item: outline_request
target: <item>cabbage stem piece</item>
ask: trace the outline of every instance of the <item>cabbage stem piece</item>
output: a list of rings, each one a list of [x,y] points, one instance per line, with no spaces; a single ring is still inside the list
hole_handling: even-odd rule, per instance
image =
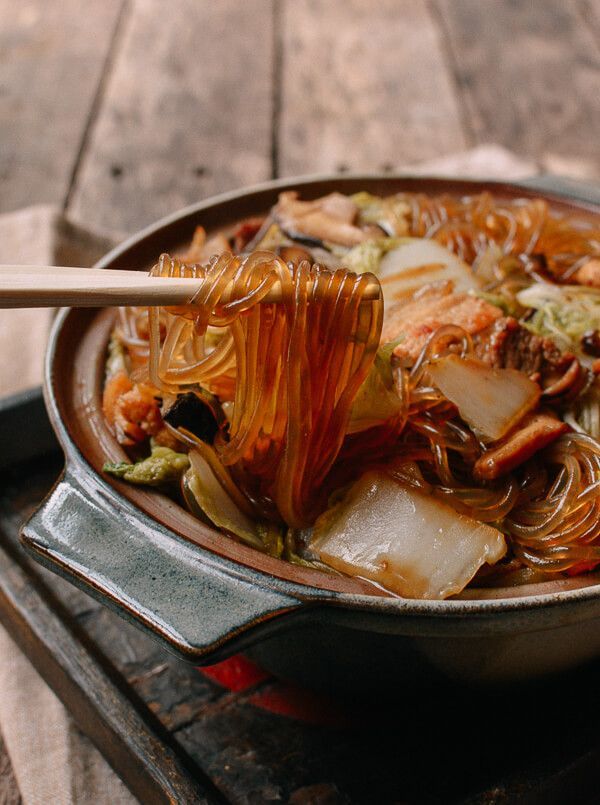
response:
[[[473,428],[484,441],[496,441],[505,435],[533,408],[537,405],[541,392],[540,387],[519,370],[504,368],[493,368],[475,358],[462,358],[457,355],[449,355],[431,363],[427,370],[435,385],[449,401],[456,405],[463,420]]]
[[[192,471],[187,478],[188,488],[200,508],[214,525],[237,536],[246,543],[261,550],[265,548],[258,525],[241,510],[220,483],[205,458],[196,450],[191,450],[189,454]]]
[[[424,599],[442,599],[462,591],[483,563],[493,564],[503,557],[506,551],[505,539],[499,530],[457,512],[442,502],[424,492],[399,483],[384,472],[370,470],[352,486],[343,499],[317,519],[309,548],[322,562],[344,573],[369,579],[404,597]]]
[[[445,247],[433,240],[422,238],[405,238],[393,249],[389,250],[381,260],[376,274],[381,283],[387,305],[399,300],[404,301],[421,288],[431,283],[450,282],[454,291],[463,292],[479,289],[479,281],[470,266]]]

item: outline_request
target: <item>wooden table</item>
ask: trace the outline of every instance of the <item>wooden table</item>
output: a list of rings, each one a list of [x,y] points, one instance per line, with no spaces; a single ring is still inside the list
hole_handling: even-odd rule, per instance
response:
[[[84,223],[115,232],[130,232],[198,198],[272,177],[322,171],[388,170],[485,142],[497,142],[555,172],[591,179],[600,176],[600,0],[242,0],[93,0],[83,6],[79,0],[0,0],[0,212],[39,202],[56,202]]]
[[[83,4],[77,0],[0,0],[0,212],[40,202],[56,203],[79,222],[115,234],[131,232],[184,205],[217,192],[274,177],[322,171],[389,170],[486,142],[497,142],[551,171],[592,180],[600,177],[600,0],[242,0],[97,0]],[[18,802],[9,765],[0,742],[0,802]]]

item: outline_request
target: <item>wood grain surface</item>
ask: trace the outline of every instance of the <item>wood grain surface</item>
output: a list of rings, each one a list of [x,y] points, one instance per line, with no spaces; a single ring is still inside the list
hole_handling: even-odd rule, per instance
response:
[[[122,233],[135,230],[168,213],[208,195],[270,178],[271,166],[272,1],[268,0],[223,0],[199,3],[194,0],[146,0],[132,4],[124,24],[123,38],[93,132],[84,155],[69,208],[74,217],[96,227]]]
[[[220,191],[277,176],[328,170],[389,170],[484,142],[497,142],[555,172],[592,180],[600,175],[600,157],[596,143],[600,114],[600,0],[550,0],[525,4],[511,0],[401,0],[258,0],[199,3],[192,0],[115,0],[86,4],[85,15],[76,0],[60,2],[0,0],[0,211],[46,200],[63,204],[79,222],[120,234],[128,233],[181,206]]]
[[[594,34],[600,48],[600,0],[579,0],[576,8],[579,12],[584,27],[589,27]]]
[[[538,160],[551,172],[589,178],[600,174],[600,151],[596,140],[600,125],[600,53],[597,40],[576,3],[563,0],[546,0],[542,3],[501,0],[433,0],[438,9],[449,40],[456,76],[465,104],[465,119],[475,142],[497,141],[516,152]],[[598,0],[591,0],[587,6],[587,17],[598,12]]]
[[[286,4],[281,13],[281,81],[280,118],[277,133],[278,170],[283,175],[341,170],[393,170],[410,163],[464,148],[466,143],[458,102],[444,60],[439,34],[424,0],[383,0],[375,4],[367,0],[296,0]]]
[[[66,197],[95,96],[104,71],[106,58],[122,4],[120,0],[106,0],[87,4],[83,15],[80,0],[63,0],[59,3],[42,0],[0,0],[0,212],[34,203],[53,202],[61,204]]]

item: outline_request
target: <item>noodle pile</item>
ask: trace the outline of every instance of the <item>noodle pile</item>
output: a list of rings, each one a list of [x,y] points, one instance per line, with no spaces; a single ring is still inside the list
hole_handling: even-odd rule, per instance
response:
[[[400,400],[395,414],[362,430],[349,428],[354,400],[373,366],[382,331],[383,299],[366,298],[365,289],[376,277],[301,261],[295,266],[270,251],[256,251],[245,257],[224,253],[205,265],[191,264],[163,255],[152,271],[153,276],[204,278],[200,292],[186,306],[175,308],[121,309],[119,333],[131,363],[132,374],[167,396],[208,389],[228,406],[228,427],[220,427],[213,446],[180,429],[174,434],[201,454],[225,490],[247,516],[290,528],[285,538],[310,525],[326,507],[329,496],[372,467],[382,469],[402,484],[409,483],[450,504],[455,510],[502,530],[518,563],[545,573],[586,570],[600,559],[600,443],[583,432],[566,432],[550,446],[494,482],[476,481],[472,469],[487,449],[431,380],[427,366],[450,352],[464,357],[476,354],[469,333],[454,324],[445,324],[432,333],[413,367],[392,363],[393,390]],[[515,291],[538,280],[568,281],[588,259],[600,256],[600,228],[555,214],[542,199],[496,200],[489,194],[460,198],[406,193],[393,197],[407,207],[406,221],[410,236],[435,239],[471,265],[487,285],[514,302]],[[544,393],[544,401],[557,410],[583,395],[588,379],[576,358]],[[281,291],[279,303],[265,299],[276,285]],[[566,383],[577,370],[582,377]]]
[[[152,273],[162,276],[204,277],[205,281],[189,307],[159,311],[150,308],[148,379],[157,388],[173,394],[195,385],[208,386],[228,376],[235,378],[233,415],[227,438],[221,432],[215,443],[217,458],[262,517],[279,518],[292,527],[302,527],[312,522],[322,507],[328,491],[324,482],[341,447],[347,427],[352,401],[368,372],[379,344],[383,310],[382,299],[363,300],[365,288],[373,278],[370,274],[358,276],[344,270],[331,271],[304,261],[292,269],[270,252],[256,252],[244,259],[227,254],[212,259],[208,266],[188,265],[164,255]],[[218,344],[209,350],[206,343],[209,326],[224,330]],[[261,302],[277,282],[281,289],[281,303]]]
[[[396,418],[359,434],[345,436],[352,402],[370,367],[379,342],[382,320],[382,300],[364,301],[361,296],[372,275],[329,270],[303,262],[292,268],[269,252],[257,252],[243,259],[226,253],[204,266],[185,264],[164,254],[152,273],[162,276],[206,277],[202,294],[184,308],[149,309],[149,328],[144,332],[145,313],[132,308],[122,315],[122,328],[130,350],[147,364],[150,383],[168,394],[199,386],[223,390],[229,383],[235,405],[227,439],[221,432],[213,447],[193,440],[229,494],[252,516],[283,522],[296,529],[310,525],[323,508],[329,494],[371,466],[389,466],[391,475],[406,483],[401,466],[416,462],[423,476],[410,480],[470,517],[496,525],[510,538],[516,558],[536,570],[559,571],[600,560],[600,546],[591,545],[600,535],[600,445],[586,434],[566,433],[538,459],[531,459],[519,471],[493,483],[474,484],[472,468],[484,449],[470,429],[458,418],[456,410],[428,380],[427,364],[452,351],[464,357],[473,354],[472,338],[458,326],[445,325],[432,334],[413,368],[394,367],[395,388],[403,404]],[[282,303],[261,302],[277,281],[282,285]],[[209,333],[217,327],[219,340]]]
[[[506,521],[507,531],[512,535],[515,555],[530,567],[556,571],[566,570],[578,565],[600,561],[600,546],[590,545],[600,535],[600,445],[592,438],[583,434],[570,433],[562,436],[545,454],[543,463],[551,466],[555,472],[548,473],[543,465],[532,463],[526,468],[517,505]]]
[[[445,195],[433,197],[422,194],[406,194],[405,199],[410,208],[410,234],[417,237],[433,238],[477,268],[477,261],[493,246],[498,247],[503,255],[516,258],[531,277],[541,268],[559,281],[567,281],[587,259],[600,256],[600,230],[584,222],[560,216],[550,210],[547,203],[541,199],[524,199],[509,201],[496,201],[489,192],[477,196],[460,199]]]
[[[473,434],[459,419],[438,390],[427,385],[427,363],[451,350],[465,357],[473,350],[469,336],[458,327],[446,326],[433,333],[415,365],[402,381],[408,389],[409,411],[398,454],[406,461],[416,461],[423,472],[423,479],[413,482],[449,503],[455,509],[480,521],[494,523],[510,538],[514,555],[530,568],[550,572],[562,571],[600,561],[600,546],[591,544],[600,537],[600,445],[593,437],[580,433],[566,433],[539,456],[524,463],[518,472],[492,484],[473,485],[472,467],[484,450]]]

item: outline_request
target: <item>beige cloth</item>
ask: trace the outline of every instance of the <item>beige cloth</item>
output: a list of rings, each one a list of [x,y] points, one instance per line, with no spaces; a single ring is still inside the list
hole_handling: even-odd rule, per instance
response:
[[[73,723],[64,707],[2,628],[0,628],[0,728],[24,805],[126,805],[137,802],[110,768],[102,756]],[[92,265],[112,244],[108,238],[91,233],[71,224],[52,206],[39,206],[0,216],[0,263],[56,265]],[[44,348],[53,312],[49,309],[0,311],[0,395],[10,394],[39,384],[41,379]]]
[[[32,264],[47,265],[88,266],[97,261],[113,244],[108,237],[86,231],[68,221],[51,205],[40,205],[0,216],[0,264]],[[37,385],[41,382],[45,344],[53,313],[51,309],[0,310],[0,397]]]
[[[101,755],[73,723],[64,707],[3,629],[0,630],[0,726],[24,805],[129,805],[137,802]]]
[[[74,803],[80,805],[87,803],[118,805],[135,801],[95,749],[73,724],[64,708],[0,627],[0,727],[25,805]],[[85,231],[71,224],[53,208],[44,205],[0,217],[0,262],[26,264],[89,265],[109,248],[108,239]],[[0,395],[15,392],[40,383],[44,347],[51,316],[50,310],[0,311]],[[535,164],[518,158],[499,146],[488,145],[409,168],[411,173],[484,177],[510,180],[524,178],[540,172]]]

